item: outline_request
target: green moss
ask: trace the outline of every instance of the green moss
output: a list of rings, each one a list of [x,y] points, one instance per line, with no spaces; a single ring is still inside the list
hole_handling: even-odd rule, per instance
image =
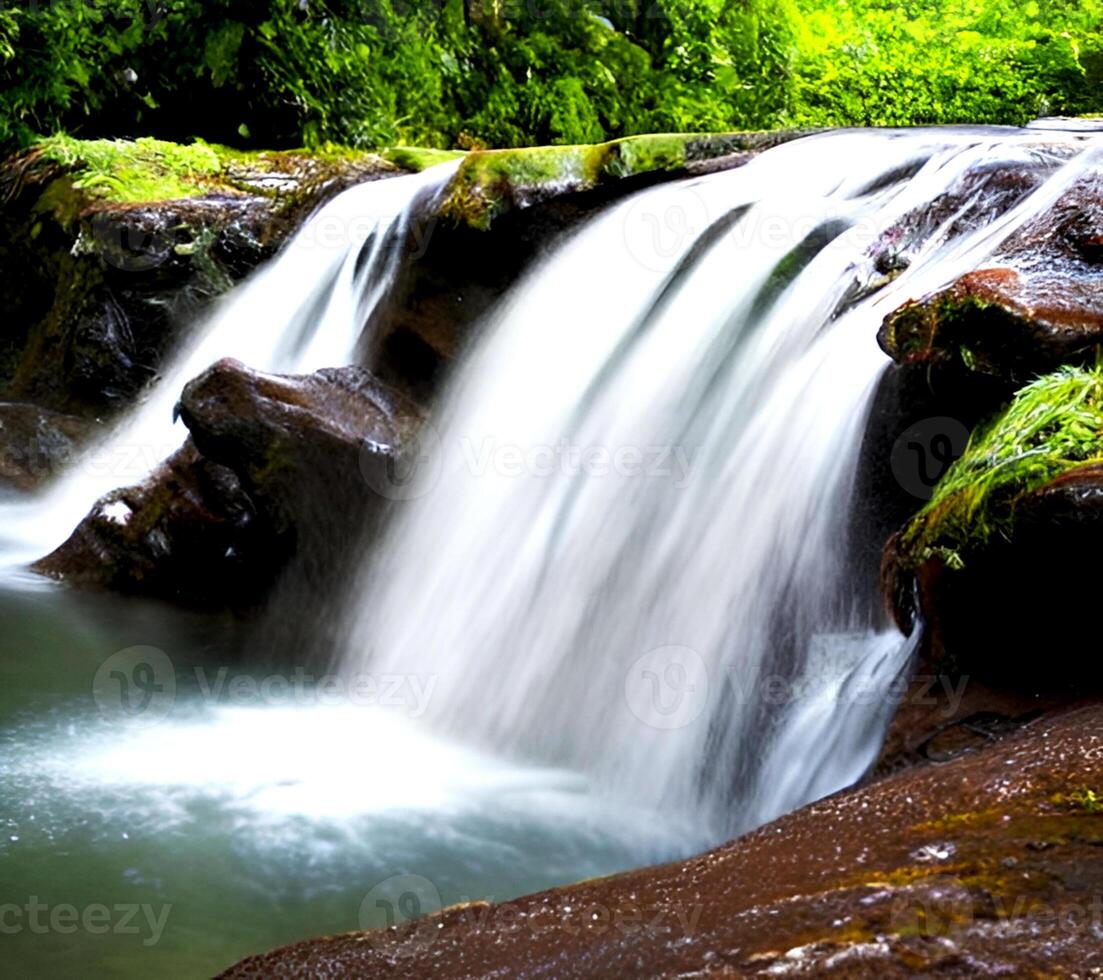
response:
[[[1100,794],[1089,788],[1081,788],[1066,794],[1057,794],[1052,801],[1059,806],[1076,810],[1091,814],[1098,814],[1103,813],[1103,794]]]
[[[557,193],[590,191],[605,183],[639,175],[683,171],[689,164],[744,150],[760,148],[790,139],[792,134],[739,133],[718,135],[655,134],[629,137],[602,144],[540,147],[506,150],[477,151],[468,154],[453,182],[441,212],[454,220],[482,230],[487,230],[498,216],[516,206],[524,206]]]
[[[964,339],[972,336],[978,323],[986,314],[1007,315],[987,299],[950,289],[929,300],[906,304],[887,318],[885,326],[886,347],[895,358],[903,359],[939,357],[952,358],[955,351],[966,368],[972,373],[990,373],[992,369],[983,356],[969,346]]]
[[[381,153],[382,157],[404,170],[418,173],[433,166],[463,158],[467,154],[463,151],[454,151],[405,146],[388,148]]]
[[[946,473],[928,504],[903,531],[900,552],[906,566],[915,567],[933,557],[941,557],[951,569],[963,566],[967,552],[983,545],[996,534],[1010,539],[1014,524],[1016,504],[1024,495],[1040,488],[1078,465],[1103,460],[1103,367],[1087,369],[1066,367],[1023,388],[1004,412],[974,433],[964,455]]]
[[[417,166],[390,162],[379,155],[331,144],[314,150],[244,151],[199,141],[187,145],[146,138],[134,140],[80,140],[61,135],[41,140],[31,150],[42,164],[53,164],[65,170],[64,186],[53,190],[56,205],[66,193],[73,193],[76,209],[92,203],[149,203],[187,199],[210,194],[279,196],[280,188],[269,188],[259,179],[269,175],[284,175],[307,185],[355,169],[420,169],[429,162],[419,161]],[[420,151],[410,150],[409,161]]]
[[[201,142],[185,145],[144,138],[135,141],[109,140],[84,141],[61,135],[42,140],[37,146],[43,160],[60,165],[69,173],[73,187],[89,196],[124,203],[168,200],[191,197],[204,193],[223,171],[223,160],[216,148]]]

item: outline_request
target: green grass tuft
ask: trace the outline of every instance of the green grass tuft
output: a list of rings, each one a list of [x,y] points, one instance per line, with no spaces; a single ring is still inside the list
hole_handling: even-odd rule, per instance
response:
[[[905,529],[902,539],[902,553],[913,567],[937,555],[952,568],[962,567],[965,553],[998,534],[1010,539],[1015,517],[1015,504],[1022,496],[1050,482],[1075,466],[1103,459],[1103,366],[1088,369],[1067,367],[1039,379],[1019,391],[1009,407],[993,421],[975,431],[962,458],[952,466],[939,483],[933,498]]]

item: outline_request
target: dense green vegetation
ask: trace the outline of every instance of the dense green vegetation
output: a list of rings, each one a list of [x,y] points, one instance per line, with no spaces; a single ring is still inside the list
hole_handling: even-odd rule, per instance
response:
[[[1086,113],[1097,109],[1103,80],[1103,0],[1033,0],[1012,6],[992,0],[263,0],[35,0],[0,5],[0,147],[24,146],[36,135],[63,130],[87,137],[149,135],[178,140],[198,136],[214,142],[277,147],[338,142],[361,147],[411,142],[436,147],[588,142],[642,132],[727,130],[789,126],[908,124],[969,121],[1017,123],[1039,113]]]

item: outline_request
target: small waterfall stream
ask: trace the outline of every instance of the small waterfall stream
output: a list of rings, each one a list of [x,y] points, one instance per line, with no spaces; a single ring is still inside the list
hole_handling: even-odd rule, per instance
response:
[[[173,359],[140,405],[112,427],[110,433],[75,459],[59,479],[28,503],[0,504],[0,566],[22,564],[47,554],[64,540],[100,496],[113,489],[140,481],[160,462],[179,448],[187,432],[174,418],[174,406],[184,385],[220,358],[233,356],[256,370],[293,374],[354,362],[363,327],[392,284],[403,262],[419,245],[413,237],[413,216],[430,208],[459,165],[448,162],[419,174],[363,183],[345,190],[315,212],[275,260],[224,299]]]

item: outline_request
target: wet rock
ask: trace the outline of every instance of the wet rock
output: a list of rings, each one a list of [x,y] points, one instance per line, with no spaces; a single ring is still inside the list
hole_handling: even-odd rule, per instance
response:
[[[1064,363],[1077,363],[1092,359],[1095,346],[1103,340],[1103,267],[1099,243],[1103,238],[1103,178],[1089,173],[1078,180],[1050,209],[1018,230],[1001,246],[990,266],[971,272],[941,291],[906,305],[887,317],[878,337],[882,347],[895,361],[962,382],[978,376],[999,379],[1011,390]]]
[[[106,494],[62,546],[33,566],[39,572],[70,583],[168,599],[192,606],[225,607],[246,611],[261,601],[292,562],[296,564],[296,582],[309,593],[328,591],[373,513],[382,508],[395,481],[396,458],[422,422],[420,411],[361,367],[327,369],[310,376],[288,377],[256,373],[235,360],[220,361],[186,386],[178,410],[193,436],[141,484]]]
[[[1035,721],[1008,740],[940,766],[909,772],[811,805],[701,857],[561,888],[497,905],[460,905],[390,929],[310,940],[245,960],[222,975],[227,978],[349,976],[409,977],[532,976],[769,976],[910,977],[918,975],[1084,975],[1102,966],[1103,804],[1095,789],[1103,778],[1103,709],[1094,706]]]
[[[159,598],[197,607],[244,607],[256,602],[270,584],[280,563],[287,559],[280,542],[268,534],[233,472],[201,456],[190,440],[138,485],[113,491],[102,498],[65,543],[33,566],[36,571],[69,584]]]
[[[334,534],[347,536],[356,525],[356,512],[347,510],[350,505],[367,506],[385,500],[386,468],[393,456],[416,432],[424,416],[413,403],[360,367],[329,368],[307,376],[279,376],[254,371],[237,361],[225,358],[185,386],[178,409],[199,450],[207,457],[231,468],[272,529],[279,535],[294,534],[300,527],[317,531],[331,526]],[[378,480],[372,478],[376,464],[382,467]]]
[[[19,490],[31,490],[43,483],[71,458],[93,427],[91,423],[76,417],[61,414],[28,404],[0,403],[0,486],[7,485]]]

